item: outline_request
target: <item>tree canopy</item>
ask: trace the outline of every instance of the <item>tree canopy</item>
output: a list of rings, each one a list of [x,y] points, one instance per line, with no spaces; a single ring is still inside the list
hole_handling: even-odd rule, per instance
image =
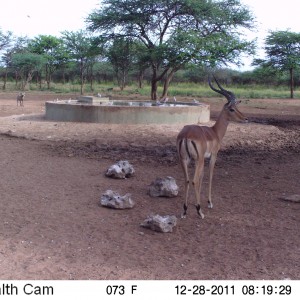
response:
[[[127,39],[121,38],[120,39],[116,39],[108,50],[106,55],[109,61],[112,65],[114,69],[121,90],[123,90],[126,84],[127,76],[130,70],[133,66],[135,59],[134,57],[136,52],[136,47],[135,43]]]
[[[38,54],[43,55],[45,59],[45,75],[48,88],[49,90],[53,72],[59,67],[61,62],[66,56],[66,51],[63,45],[63,40],[53,36],[47,35],[40,35],[29,42],[28,49],[30,52]]]
[[[97,54],[100,55],[99,51],[100,52],[99,48],[95,46],[94,40],[85,30],[80,30],[76,32],[72,32],[68,31],[63,32],[63,39],[64,43],[68,49],[70,57],[75,60],[79,63],[80,73],[81,90],[81,94],[83,94],[84,78],[85,71],[87,70],[89,64]]]
[[[260,65],[266,67],[270,67],[274,69],[278,69],[281,71],[289,71],[290,77],[290,87],[291,99],[294,95],[294,70],[300,67],[300,33],[291,32],[288,30],[286,31],[271,31],[265,40],[265,48],[267,58],[265,59],[255,60],[254,65]]]
[[[0,30],[0,51],[4,48],[8,46],[9,46],[10,42],[11,44],[12,38],[12,32],[6,32],[6,33],[1,30],[1,27]]]
[[[88,29],[99,34],[102,41],[107,42],[121,37],[138,40],[145,46],[142,52],[144,61],[146,55],[150,63],[152,71],[151,96],[153,100],[157,99],[157,87],[159,81],[164,80],[164,90],[161,98],[166,97],[169,83],[175,73],[189,63],[211,66],[215,66],[226,63],[239,63],[239,54],[244,53],[254,53],[254,43],[244,40],[241,33],[241,29],[252,29],[254,18],[249,10],[238,0],[160,0],[156,1],[148,0],[104,0],[101,8],[91,13],[87,19]]]
[[[26,90],[25,89],[28,83],[32,80],[34,71],[35,72],[41,70],[41,69],[45,63],[45,59],[42,55],[34,53],[26,52],[22,52],[24,53],[17,53],[13,54],[11,60],[11,64],[15,69],[18,73],[18,74],[21,78],[22,82],[22,90]]]

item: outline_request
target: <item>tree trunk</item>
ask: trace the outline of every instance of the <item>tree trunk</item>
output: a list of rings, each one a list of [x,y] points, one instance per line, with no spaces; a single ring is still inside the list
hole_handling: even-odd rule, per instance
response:
[[[15,85],[17,89],[18,83],[18,73],[16,70],[15,75]]]
[[[65,73],[65,65],[63,65],[62,70],[62,76],[63,84],[64,86],[66,82]]]
[[[292,100],[294,97],[294,73],[293,75],[294,71],[293,68],[290,68],[290,96]]]
[[[171,67],[166,67],[162,72],[160,75],[157,75],[158,70],[158,66],[155,64],[153,64],[152,67],[152,72],[151,89],[151,100],[157,100],[157,94],[158,82],[164,78],[164,77],[167,73],[170,68]],[[176,71],[172,72],[174,71],[172,69],[171,73],[173,72],[173,75]]]
[[[25,91],[27,87],[31,81],[33,77],[32,70],[30,70],[30,72],[29,70],[22,79],[22,91]]]
[[[158,86],[156,78],[152,78],[151,87],[151,100],[155,101],[156,99],[157,101],[157,86]]]
[[[152,68],[153,74],[152,72],[151,88],[151,100],[157,100],[157,89],[158,85],[157,76],[157,69],[155,65],[153,65]]]
[[[172,70],[167,76],[164,82],[163,92],[161,98],[161,99],[165,99],[168,95],[168,89],[171,81],[173,77],[177,70],[178,69],[172,69]]]
[[[50,79],[51,81],[50,76],[50,68],[48,64],[46,64],[46,76],[45,74],[47,85],[47,89],[50,90]]]
[[[93,81],[93,76],[91,76],[90,81],[90,88],[92,92],[94,92]]]
[[[80,64],[80,68],[81,84],[80,91],[81,95],[83,95],[83,91],[84,79],[84,71],[83,64],[84,66],[82,58]]]
[[[143,83],[144,74],[144,70],[140,70],[139,72],[138,79],[138,85],[139,89],[142,89]]]
[[[90,68],[90,87],[92,92],[94,92],[93,82],[94,80],[93,69],[93,65],[91,65]]]
[[[36,74],[36,85],[39,86],[39,89],[42,90],[42,76],[41,72],[37,71]]]
[[[49,78],[49,80],[47,84],[48,84],[48,89],[52,88],[51,87],[52,75],[50,71],[49,76],[48,80]]]
[[[4,78],[3,85],[2,89],[5,90],[6,90],[6,85],[7,81],[8,71],[6,67],[5,69],[5,73]]]
[[[51,81],[49,77],[47,80],[47,89],[50,90],[50,88],[51,82],[50,84]]]
[[[126,86],[127,74],[127,73],[124,69],[122,72],[122,89],[123,91]]]

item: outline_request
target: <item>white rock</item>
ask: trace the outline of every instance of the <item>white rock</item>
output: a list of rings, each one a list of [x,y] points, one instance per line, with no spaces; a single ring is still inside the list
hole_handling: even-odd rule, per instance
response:
[[[160,232],[166,233],[167,232],[171,232],[173,231],[173,227],[176,226],[177,222],[177,220],[176,216],[171,216],[167,215],[167,216],[166,216],[155,215],[147,217],[140,225],[143,227],[148,228],[155,231]]]
[[[300,203],[300,195],[296,194],[292,195],[288,195],[280,197],[281,200],[293,202],[298,203]]]
[[[108,177],[114,178],[117,179],[123,179],[128,178],[134,175],[135,171],[132,165],[127,161],[120,161],[115,164],[109,167],[105,175]]]
[[[158,178],[153,182],[151,184],[149,188],[149,195],[152,197],[175,197],[178,195],[178,191],[179,189],[174,178],[170,176],[165,177],[167,178]]]
[[[135,204],[133,200],[131,198],[131,194],[126,194],[123,196],[122,196],[116,192],[115,192],[111,190],[108,190],[101,196],[100,203],[103,207],[104,206],[111,208],[120,209],[126,209],[133,208]]]

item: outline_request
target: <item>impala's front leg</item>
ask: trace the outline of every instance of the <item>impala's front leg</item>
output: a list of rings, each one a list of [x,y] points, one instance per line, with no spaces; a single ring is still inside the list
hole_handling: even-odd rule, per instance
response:
[[[201,189],[204,172],[204,159],[199,161],[196,164],[195,173],[193,181],[193,185],[194,185],[197,203],[196,202],[196,207],[198,215],[203,219],[204,217],[204,215],[201,209],[200,202],[201,193]]]

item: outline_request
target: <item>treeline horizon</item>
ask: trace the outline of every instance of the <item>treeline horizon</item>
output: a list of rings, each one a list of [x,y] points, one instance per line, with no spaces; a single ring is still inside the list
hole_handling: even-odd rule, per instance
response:
[[[219,80],[225,84],[233,86],[252,86],[281,87],[289,87],[289,75],[285,72],[276,72],[268,73],[262,68],[258,67],[252,70],[241,71],[227,68],[220,68],[213,71],[213,73]],[[112,65],[107,61],[94,63],[92,73],[87,73],[84,80],[85,87],[90,91],[94,90],[93,85],[109,84],[119,88],[119,79]],[[207,84],[208,76],[212,73],[204,68],[192,66],[192,67],[177,71],[172,80],[171,86],[181,83]],[[51,83],[61,84],[69,84],[73,85],[80,84],[80,73],[77,64],[72,62],[63,70],[55,70],[51,76]],[[7,83],[10,82],[10,89],[15,85],[14,89],[22,89],[21,82],[21,78],[12,70],[7,70],[4,66],[0,67],[0,88],[5,91]],[[132,69],[128,73],[124,87],[135,84],[141,88],[143,84],[151,84],[151,75],[150,70],[146,69],[141,80],[140,75],[138,70]],[[51,84],[47,87],[46,79],[42,73],[34,72],[31,79],[31,86],[35,85],[35,90],[51,90]],[[295,72],[295,87],[300,87],[300,70]]]
[[[0,54],[0,90],[28,90],[33,84],[35,90],[53,90],[52,84],[80,84],[82,94],[86,88],[90,92],[94,91],[94,84],[108,84],[118,86],[122,90],[129,85],[136,84],[141,89],[143,84],[151,84],[152,76],[151,66],[146,63],[142,66],[138,58],[138,44],[121,41],[121,45],[114,43],[105,47],[96,43],[94,37],[90,36],[84,31],[77,32],[64,32],[64,38],[41,35],[32,39],[20,37],[14,37],[11,33],[5,36],[7,43],[2,43]],[[277,69],[264,65],[257,65],[253,70],[241,71],[228,68],[210,68],[189,63],[175,72],[170,83],[171,87],[179,83],[207,84],[208,75],[214,74],[223,84],[238,86],[251,86],[256,85],[270,87],[288,87],[290,83],[290,74],[284,70]],[[295,68],[293,76],[296,89],[300,84],[300,70]],[[167,72],[158,83],[160,87],[168,76]]]

